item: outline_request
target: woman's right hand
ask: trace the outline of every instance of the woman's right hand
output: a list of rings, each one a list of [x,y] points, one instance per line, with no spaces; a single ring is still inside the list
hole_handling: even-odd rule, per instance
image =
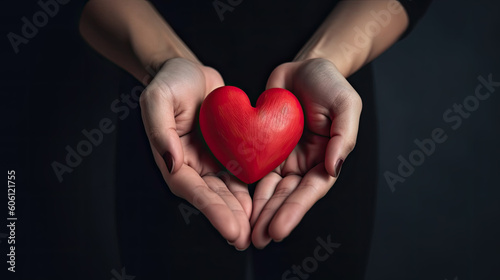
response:
[[[140,101],[142,117],[147,135],[149,139],[153,155],[166,183],[174,194],[185,199],[201,211],[226,240],[240,250],[245,249],[250,245],[250,238],[251,230],[249,220],[252,209],[252,202],[246,185],[238,179],[224,171],[224,167],[217,161],[206,147],[198,128],[198,111],[205,97],[214,89],[224,85],[223,79],[217,71],[212,68],[181,58],[175,58],[166,61],[141,95]]]

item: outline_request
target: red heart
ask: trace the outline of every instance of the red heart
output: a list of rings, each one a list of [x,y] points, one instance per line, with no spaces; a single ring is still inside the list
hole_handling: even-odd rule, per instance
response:
[[[304,117],[301,105],[295,96],[289,91],[279,88],[268,89],[259,97],[255,108],[251,106],[249,98],[241,89],[231,86],[223,86],[212,91],[205,99],[200,110],[200,125],[203,136],[208,146],[218,160],[234,175],[247,184],[255,182],[263,177],[282,163],[292,151],[298,142],[302,134],[304,125]]]

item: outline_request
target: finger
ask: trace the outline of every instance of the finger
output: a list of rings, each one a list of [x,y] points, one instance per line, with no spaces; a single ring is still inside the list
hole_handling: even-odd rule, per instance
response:
[[[330,132],[330,139],[327,145],[325,159],[325,168],[330,175],[337,178],[338,177],[343,163],[350,152],[354,149],[358,132],[359,122],[362,106],[361,98],[359,96],[354,90],[348,89],[345,98],[339,98],[341,101],[337,103],[330,108],[330,114],[332,121]]]
[[[323,164],[318,164],[305,175],[296,189],[290,194],[277,211],[269,225],[269,235],[274,240],[281,240],[287,237],[298,224],[310,208],[320,199],[325,195],[334,183],[336,179],[325,172]]]
[[[338,177],[342,164],[355,145],[357,136],[359,121],[362,108],[362,102],[360,97],[356,91],[342,75],[332,63],[324,59],[312,59],[297,68],[295,74],[298,78],[293,80],[293,86],[296,92],[300,96],[309,96],[302,99],[325,107],[324,114],[328,115],[331,122],[329,129],[330,140],[327,146],[325,157],[325,167],[327,171],[331,176]]]
[[[202,70],[205,76],[206,86],[206,93],[208,94],[218,87],[224,86],[224,82],[221,76],[218,71],[211,67],[203,66]]]
[[[223,181],[219,178],[214,176],[204,176],[203,178],[211,190],[215,192],[224,202],[231,211],[238,222],[240,231],[237,240],[227,240],[234,245],[237,250],[243,250],[247,248],[250,244],[250,226],[248,218],[241,204],[227,187]]]
[[[253,207],[250,222],[253,228],[262,210],[266,204],[272,196],[278,183],[283,179],[280,175],[275,172],[272,172],[262,178],[257,185],[253,197]]]
[[[261,212],[253,229],[252,234],[252,241],[256,248],[263,248],[269,244],[272,239],[279,241],[282,239],[274,239],[270,234],[269,230],[269,226],[274,216],[288,197],[295,189],[301,180],[301,177],[296,175],[290,175],[285,177],[280,181],[276,187],[275,191],[272,196],[266,204]]]
[[[293,62],[291,63],[286,63],[282,64],[273,70],[273,71],[269,77],[266,85],[266,89],[275,88],[283,88],[288,90],[293,93],[293,75],[300,65],[299,63]]]
[[[239,238],[240,232],[240,223],[226,203],[217,193],[213,191],[194,169],[186,165],[182,165],[180,169],[175,174],[170,174],[166,171],[162,171],[163,176],[173,194],[185,199],[203,213],[211,223],[220,233],[224,238],[230,242],[234,242]],[[159,154],[155,152],[154,156],[157,163],[163,160]]]
[[[184,161],[183,151],[180,139],[176,127],[174,107],[173,108],[171,93],[166,89],[156,87],[151,89],[147,88],[142,94],[140,100],[142,117],[146,132],[152,147],[153,153],[157,153],[163,158],[163,163],[158,163],[159,168],[168,171],[168,173],[173,173],[179,170]]]
[[[226,172],[218,176],[224,183],[232,194],[238,200],[242,207],[246,215],[248,220],[250,219],[252,211],[252,200],[249,193],[248,186],[240,180]]]

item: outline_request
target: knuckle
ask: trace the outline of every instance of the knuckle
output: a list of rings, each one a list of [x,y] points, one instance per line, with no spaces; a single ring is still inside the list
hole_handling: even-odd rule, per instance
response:
[[[161,129],[154,127],[148,129],[147,134],[148,138],[155,147],[159,152],[163,152],[165,148],[163,148],[168,141],[169,137],[167,136],[177,134],[177,132],[175,128],[165,128]]]
[[[304,63],[302,70],[305,73],[309,73],[314,76],[320,75],[325,77],[326,78],[331,78],[333,75],[334,66],[331,62],[326,59],[322,58],[316,58],[308,60]]]
[[[139,99],[139,100],[141,107],[147,106],[150,103],[156,103],[164,101],[167,97],[165,91],[158,88],[149,88],[149,87],[144,90]]]
[[[216,177],[217,177],[223,181],[227,186],[230,181],[231,183],[231,174],[230,176],[229,172],[222,170],[223,171],[219,171],[216,175]]]
[[[331,67],[331,65],[332,63],[328,60],[324,58],[315,58],[308,60],[307,63],[307,65],[310,67],[316,68],[315,69],[319,67],[323,68],[324,67]]]
[[[194,193],[192,198],[191,200],[191,204],[201,211],[210,205],[211,192],[204,186],[203,185],[199,185],[194,187],[193,193]]]
[[[363,103],[362,99],[358,93],[354,91],[352,94],[350,94],[351,103],[355,106],[359,108],[362,108]]]
[[[227,197],[232,196],[232,194],[227,188],[223,187],[218,187],[213,190],[218,196],[223,197]]]
[[[211,78],[220,76],[220,74],[215,68],[207,66],[205,66],[201,69],[203,69],[203,74],[207,77]]]
[[[139,99],[139,100],[141,107],[147,104],[148,101],[152,99],[153,91],[152,89],[146,88],[141,95]]]
[[[147,135],[149,139],[155,146],[162,141],[163,137],[163,133],[159,130],[154,128],[148,131]]]
[[[335,107],[348,108],[354,112],[361,113],[362,107],[362,99],[356,91],[350,87],[346,86],[338,86],[336,89],[336,98],[332,101],[332,105]]]
[[[319,199],[323,197],[328,193],[329,189],[330,188],[323,188],[313,184],[306,184],[308,185],[304,185],[303,188],[307,189],[311,192]]]
[[[292,193],[292,189],[287,187],[278,187],[275,191],[273,195],[275,197],[287,197]]]
[[[350,140],[346,141],[346,145],[345,146],[349,153],[353,151],[356,145],[356,139],[352,139],[354,140]]]
[[[178,197],[183,198],[182,196],[182,192],[176,187],[171,184],[168,184],[168,181],[167,184],[169,188],[172,193],[173,194]]]
[[[288,69],[286,64],[281,64],[273,70],[270,76],[269,80],[278,80],[283,78],[286,74]]]

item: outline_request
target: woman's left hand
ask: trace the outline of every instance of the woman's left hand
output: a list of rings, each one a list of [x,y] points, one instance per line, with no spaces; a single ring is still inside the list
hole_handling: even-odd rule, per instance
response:
[[[303,136],[296,147],[285,161],[273,171],[258,182],[253,198],[253,207],[251,219],[253,244],[259,248],[265,247],[271,240],[280,241],[289,235],[298,224],[306,213],[318,200],[324,196],[333,185],[338,177],[342,164],[355,145],[362,106],[361,98],[344,77],[330,61],[323,59],[311,59],[303,61],[282,64],[273,71],[268,80],[267,88],[285,88],[295,94],[301,103],[305,114],[305,124]]]

